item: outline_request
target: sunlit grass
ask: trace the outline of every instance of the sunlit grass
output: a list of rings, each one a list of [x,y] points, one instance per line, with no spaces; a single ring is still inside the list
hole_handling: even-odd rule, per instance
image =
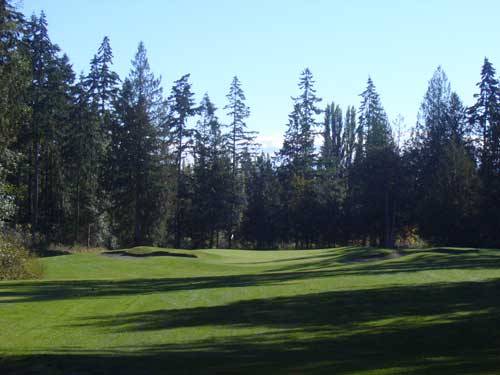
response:
[[[0,283],[0,366],[2,373],[96,374],[119,371],[123,374],[148,373],[227,373],[426,374],[500,374],[500,295],[500,253],[494,250],[440,248],[397,252],[354,247],[305,251],[179,250],[141,247],[125,251],[141,255],[163,251],[174,255],[128,258],[116,258],[93,253],[64,255],[44,258],[44,280]],[[192,254],[195,258],[180,257],[175,254]]]

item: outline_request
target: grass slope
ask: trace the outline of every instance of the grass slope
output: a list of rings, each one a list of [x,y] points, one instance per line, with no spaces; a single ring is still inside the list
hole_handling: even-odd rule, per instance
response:
[[[401,257],[386,257],[391,251],[355,248],[307,251],[167,250],[175,253],[194,254],[196,258],[172,257],[113,258],[96,254],[76,254],[44,258],[45,279],[36,281],[0,283],[0,374],[106,374],[249,373],[297,374],[314,373],[337,374],[500,374],[500,252],[492,250],[457,249],[430,249],[403,253]],[[127,251],[144,254],[160,250],[149,248],[136,248]]]

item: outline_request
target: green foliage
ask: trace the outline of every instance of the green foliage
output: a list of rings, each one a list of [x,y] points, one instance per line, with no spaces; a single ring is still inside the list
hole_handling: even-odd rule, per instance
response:
[[[478,243],[478,232],[471,229],[477,216],[477,198],[480,187],[476,167],[470,151],[470,133],[465,124],[465,110],[457,95],[451,92],[450,84],[443,70],[439,67],[431,79],[420,110],[420,120],[408,151],[407,162],[414,168],[419,168],[413,174],[415,179],[407,182],[409,197],[417,203],[414,220],[418,225],[424,238],[436,244],[449,244],[473,245]]]
[[[228,219],[226,222],[228,244],[231,249],[235,233],[238,234],[238,230],[241,223],[241,216],[244,209],[244,203],[246,199],[244,188],[244,170],[245,162],[254,155],[258,145],[255,141],[257,132],[247,130],[246,120],[250,115],[250,109],[246,104],[246,98],[240,81],[237,76],[234,76],[229,89],[229,93],[226,96],[228,102],[224,108],[227,112],[230,122],[226,125],[227,131],[226,136],[228,141],[227,145],[231,163],[231,177],[230,181],[231,187],[229,199],[231,209]]]
[[[479,175],[481,179],[481,185],[479,204],[480,211],[479,220],[482,224],[481,242],[491,246],[500,245],[500,222],[498,212],[500,205],[500,93],[498,81],[495,77],[496,72],[491,63],[485,58],[481,73],[481,81],[477,84],[480,93],[475,94],[476,103],[467,110],[469,123],[477,140],[476,146],[479,163]]]
[[[205,95],[200,105],[199,112],[200,117],[198,121],[194,137],[193,164],[193,172],[192,221],[191,236],[196,247],[219,247],[219,234],[227,229],[232,207],[231,203],[232,189],[231,161],[229,151],[229,138],[222,133],[221,125],[216,115],[216,108],[207,95]]]
[[[185,235],[187,218],[186,215],[188,198],[188,188],[185,174],[182,169],[187,150],[192,146],[192,141],[193,129],[188,128],[187,121],[198,112],[193,99],[194,94],[191,89],[191,85],[189,81],[190,74],[186,74],[175,82],[168,100],[169,105],[168,130],[175,160],[175,181],[176,186],[174,214],[172,224],[175,246],[179,248]]]
[[[292,97],[293,103],[293,110],[289,116],[289,124],[284,136],[283,145],[279,153],[279,159],[283,166],[290,168],[294,174],[307,175],[310,177],[316,158],[316,153],[314,143],[314,137],[319,124],[316,118],[321,112],[317,105],[321,100],[316,94],[314,86],[315,81],[310,70],[306,68],[301,75],[298,86],[302,93],[297,97]]]
[[[271,249],[277,247],[277,239],[279,236],[281,217],[280,202],[280,187],[269,156],[261,155],[257,159],[253,165],[247,183],[248,204],[243,213],[242,226],[242,238],[249,244],[255,244],[254,247],[258,249]]]
[[[20,240],[13,235],[9,235],[4,233],[0,233],[0,280],[36,279],[42,277],[42,266],[39,259],[34,254],[27,250]]]
[[[113,181],[111,186],[112,212],[114,231],[121,244],[130,245],[151,244],[154,240],[153,236],[157,225],[162,207],[159,201],[162,191],[161,181],[163,173],[161,147],[161,126],[164,119],[164,104],[160,82],[151,71],[143,43],[140,43],[134,59],[132,63],[133,67],[128,78],[124,81],[119,98],[116,103],[116,123],[113,129],[112,144],[111,149],[114,154],[110,161]]]

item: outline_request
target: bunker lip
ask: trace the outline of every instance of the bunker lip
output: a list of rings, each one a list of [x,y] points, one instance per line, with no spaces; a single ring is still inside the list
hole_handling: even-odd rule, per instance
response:
[[[197,256],[193,254],[176,253],[165,251],[155,251],[148,253],[131,253],[124,251],[108,251],[106,252],[102,252],[101,255],[113,258],[122,258],[135,259],[139,258],[158,257],[176,257],[193,258],[197,258]]]

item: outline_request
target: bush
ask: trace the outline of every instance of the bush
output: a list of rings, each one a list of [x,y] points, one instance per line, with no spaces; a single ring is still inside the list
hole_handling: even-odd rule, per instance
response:
[[[38,258],[27,250],[27,248],[21,243],[14,239],[16,238],[0,234],[0,280],[34,279],[41,277],[42,271],[42,266]]]

